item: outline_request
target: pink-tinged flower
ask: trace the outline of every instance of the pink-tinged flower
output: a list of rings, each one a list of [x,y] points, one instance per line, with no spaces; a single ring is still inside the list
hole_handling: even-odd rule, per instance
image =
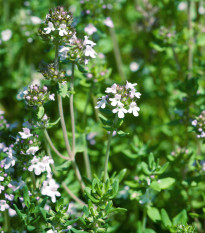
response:
[[[89,35],[91,35],[97,31],[97,30],[94,26],[93,24],[88,24],[87,27],[85,27],[84,31]]]
[[[114,26],[113,22],[110,17],[108,17],[104,20],[104,24],[109,27],[111,28],[115,27]]]
[[[197,125],[197,120],[193,120],[195,121],[192,121],[192,125],[195,126]]]
[[[61,24],[59,28],[58,27],[59,33],[59,35],[62,36],[69,34],[68,33],[66,30],[66,24]]]
[[[30,129],[28,128],[23,128],[23,132],[19,132],[20,135],[22,139],[26,139],[34,135],[30,133]]]
[[[17,158],[12,155],[16,153],[10,148],[9,148],[8,152],[6,152],[8,156],[5,160],[4,169],[7,169],[5,170],[9,169],[9,168],[14,166],[17,160]]]
[[[97,106],[94,108],[103,108],[104,109],[105,108],[107,103],[106,96],[102,96],[100,101],[97,102]]]
[[[128,112],[127,111],[123,106],[125,105],[121,103],[121,104],[116,107],[116,108],[111,111],[114,113],[118,113],[118,117],[120,118],[124,118],[124,114]]]
[[[133,88],[130,92],[130,97],[132,98],[137,97],[135,98],[140,98],[141,94],[140,92],[136,92],[135,88],[134,90]]]
[[[117,84],[114,84],[110,87],[112,88],[106,88],[105,92],[107,93],[111,93],[116,94],[117,88]]]
[[[130,105],[129,110],[128,108],[128,113],[133,113],[134,116],[138,116],[139,115],[138,111],[139,113],[140,109],[135,102],[132,102]]]
[[[138,83],[135,83],[133,84],[127,81],[126,82],[125,88],[128,89],[134,89],[137,84]]]
[[[35,154],[39,149],[39,147],[37,146],[33,146],[35,147],[30,147],[26,152],[27,155],[31,155],[29,154],[35,155]]]
[[[5,211],[5,210],[10,208],[10,207],[6,202],[5,200],[0,200],[0,211]]]
[[[59,187],[59,186],[55,181],[55,180],[51,178],[43,182],[43,186],[41,190],[42,195],[46,195],[50,197],[51,197],[52,202],[54,203],[56,202],[56,198],[57,196],[61,196],[60,192],[57,191]]]
[[[55,94],[51,94],[50,96],[49,94],[49,99],[53,101],[55,101]]]
[[[114,106],[120,105],[123,103],[120,102],[121,98],[121,95],[120,94],[116,94],[114,98],[109,98],[110,102],[111,100],[111,105]]]
[[[85,56],[93,58],[95,58],[97,54],[93,49],[92,46],[88,45],[86,45],[86,47],[84,51]]]
[[[46,34],[50,34],[51,31],[55,31],[55,29],[52,22],[48,22],[48,27],[46,28],[44,28],[44,30]]]

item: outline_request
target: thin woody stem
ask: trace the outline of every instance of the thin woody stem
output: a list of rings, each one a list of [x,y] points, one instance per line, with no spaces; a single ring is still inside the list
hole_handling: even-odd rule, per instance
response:
[[[193,35],[192,28],[192,1],[190,0],[188,0],[188,6],[187,10],[188,18],[188,29],[189,33],[188,48],[188,78],[189,80],[192,76],[193,60],[193,37],[192,33]]]
[[[83,201],[76,196],[67,186],[63,181],[62,185],[65,190],[70,196],[70,197],[81,205],[86,205]],[[52,154],[51,153],[50,148],[47,144],[46,146],[47,152],[49,157],[52,158]],[[55,169],[55,165],[53,164],[52,166],[54,175],[58,174],[57,173]]]
[[[46,129],[44,129],[44,135],[47,141],[54,152],[61,158],[66,160],[70,160],[70,158],[62,155],[56,148],[52,142],[48,133]]]
[[[109,30],[110,30],[110,34],[112,39],[114,51],[114,54],[117,66],[118,72],[121,77],[122,81],[125,81],[126,79],[123,69],[123,64],[121,55],[119,47],[119,44],[116,36],[115,29],[110,27]]]
[[[75,123],[74,110],[73,97],[74,93],[73,95],[74,89],[74,69],[75,65],[76,64],[72,63],[72,73],[70,85],[71,94],[70,99],[70,109],[71,119],[72,135],[72,149],[73,157],[75,157]]]
[[[105,159],[104,172],[104,181],[105,183],[108,177],[108,173],[107,171],[108,169],[108,165],[110,150],[110,146],[112,137],[114,130],[112,130],[109,135],[106,149]],[[113,124],[114,127],[116,123],[118,119],[118,118],[117,114],[116,114]]]
[[[84,190],[85,186],[82,179],[79,169],[75,161],[75,155],[71,150],[70,145],[68,139],[66,127],[63,110],[62,97],[59,95],[57,95],[58,104],[58,108],[60,117],[61,125],[63,131],[63,135],[67,152],[69,156],[74,170],[77,178],[80,184],[82,191]],[[59,45],[57,44],[56,43],[55,54],[55,59],[54,63],[55,69],[57,72],[59,68],[58,55]]]

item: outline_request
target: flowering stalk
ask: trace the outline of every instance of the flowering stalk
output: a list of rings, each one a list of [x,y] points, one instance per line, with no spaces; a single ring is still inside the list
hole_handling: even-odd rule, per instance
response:
[[[108,173],[107,171],[108,169],[108,165],[110,150],[110,146],[112,137],[114,130],[114,129],[111,131],[110,132],[108,139],[106,151],[105,158],[104,173],[104,181],[105,183],[108,177]],[[118,119],[118,115],[116,114],[113,124],[114,127],[115,125],[116,124]]]
[[[143,212],[142,226],[142,233],[144,233],[146,228],[147,216],[146,218],[147,212],[146,207],[144,207]]]
[[[188,0],[187,15],[188,13],[188,29],[189,33],[188,48],[188,78],[189,80],[192,76],[193,60],[193,37],[192,33],[193,35],[192,28],[192,1],[190,0]]]
[[[66,160],[70,160],[71,159],[67,157],[62,155],[56,148],[52,142],[48,133],[46,129],[44,129],[44,135],[46,139],[50,146],[57,155],[61,158]]]
[[[74,87],[74,71],[75,65],[76,64],[72,63],[72,74],[70,84],[70,89],[71,93],[70,100],[70,109],[71,119],[72,135],[72,147],[73,159],[75,156],[75,124],[74,109],[73,103]]]
[[[59,94],[57,97],[58,103],[59,114],[60,116],[61,126],[63,131],[63,135],[66,147],[67,152],[70,157],[73,168],[75,172],[77,178],[80,184],[82,190],[84,190],[84,186],[85,188],[83,181],[78,167],[75,161],[75,155],[71,150],[70,145],[68,139],[67,133],[66,126],[64,118],[62,102],[62,98]],[[56,70],[58,71],[58,56],[59,46],[60,45],[56,44],[55,55],[55,60],[54,65]]]
[[[125,75],[123,71],[123,65],[121,56],[119,46],[116,35],[115,30],[114,28],[110,27],[109,26],[110,33],[113,43],[114,52],[115,58],[117,65],[118,71],[121,77],[122,81],[125,81],[126,79]]]
[[[11,232],[10,223],[10,219],[8,211],[8,209],[6,209],[4,213],[5,219],[5,223],[4,221],[5,225],[5,232],[11,233],[9,232]]]

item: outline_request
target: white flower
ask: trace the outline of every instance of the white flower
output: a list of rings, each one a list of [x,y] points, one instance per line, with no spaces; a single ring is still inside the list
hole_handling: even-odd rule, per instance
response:
[[[60,27],[58,28],[59,32],[59,35],[62,36],[66,35],[69,33],[65,30],[66,28],[66,24],[60,24]]]
[[[29,154],[35,155],[35,154],[39,149],[39,147],[37,146],[33,146],[35,147],[30,147],[26,152],[27,155],[31,155]]]
[[[50,96],[49,94],[49,99],[53,101],[55,101],[55,94],[51,94]]]
[[[114,106],[121,105],[120,99],[121,101],[121,95],[120,94],[116,94],[114,98],[109,98],[110,102],[111,100],[111,105]]]
[[[9,29],[7,29],[1,32],[1,36],[3,41],[7,41],[11,39],[12,35],[12,31]]]
[[[48,119],[48,117],[45,113],[42,119],[43,121],[47,121]]]
[[[140,109],[135,102],[132,102],[129,107],[128,112],[129,113],[133,113],[134,116],[138,116],[139,115],[138,111],[140,111]]]
[[[109,27],[111,28],[115,27],[114,26],[113,22],[110,17],[108,17],[104,20],[104,24]]]
[[[104,109],[105,108],[107,103],[106,96],[102,96],[101,100],[97,102],[97,106],[94,108],[103,108]]]
[[[205,13],[205,8],[202,6],[200,6],[198,10],[199,12],[199,14],[204,15]]]
[[[195,121],[192,121],[192,125],[195,126],[197,125],[197,120],[193,120]]]
[[[28,169],[30,172],[33,171],[35,171],[33,172],[37,175],[41,175],[40,174],[45,171],[45,167],[43,163],[39,161],[41,160],[35,156],[34,157],[31,161],[31,164],[28,168]]]
[[[50,230],[46,232],[49,233],[57,233],[56,229],[55,231],[51,230]]]
[[[132,72],[136,72],[139,68],[139,64],[137,62],[134,62],[130,63],[130,69]]]
[[[5,210],[10,208],[8,204],[7,204],[5,200],[0,200],[0,211],[5,211]]]
[[[31,165],[28,168],[29,172],[34,171],[34,172],[36,175],[40,175],[42,172],[47,171],[47,173],[50,173],[51,171],[51,169],[49,165],[54,163],[54,161],[48,156],[43,157],[43,158],[40,162],[40,159],[35,156],[34,157],[31,161]]]
[[[4,170],[5,169],[9,169],[9,168],[14,166],[16,161],[17,161],[17,158],[12,155],[15,153],[12,149],[13,148],[9,148],[8,152],[5,152],[9,155],[8,156],[5,160]]]
[[[4,181],[4,177],[2,176],[0,176],[0,181]]]
[[[52,22],[48,22],[48,27],[43,29],[47,32],[44,33],[49,34],[50,34],[51,31],[55,31],[55,29]]]
[[[95,58],[97,54],[93,49],[92,46],[88,45],[86,45],[86,47],[84,51],[85,56],[92,57],[90,58]]]
[[[118,117],[120,118],[124,118],[124,113],[127,113],[127,111],[124,107],[123,109],[124,104],[121,103],[121,104],[116,107],[118,108],[113,109],[112,112],[114,113],[118,113]]]
[[[34,135],[30,133],[30,129],[28,128],[23,128],[23,132],[19,132],[20,135],[22,139],[26,139]]]
[[[41,24],[42,22],[42,21],[39,17],[35,16],[31,16],[31,19],[30,17],[32,24],[36,25],[37,24]]]
[[[1,191],[5,190],[5,187],[1,185],[0,186],[0,193],[1,195]]]
[[[181,11],[185,10],[187,7],[187,2],[180,2],[180,4],[178,6],[178,10]]]
[[[87,27],[85,27],[84,31],[89,35],[91,35],[98,30],[93,26],[95,25],[92,24],[88,24]]]
[[[114,84],[110,87],[112,88],[106,88],[105,92],[107,93],[111,93],[116,94],[117,88],[117,84]]]
[[[46,195],[50,197],[51,197],[52,202],[55,203],[56,201],[56,196],[61,196],[60,192],[59,192],[56,190],[60,187],[59,186],[55,181],[55,180],[51,178],[52,179],[47,180],[43,182],[43,186],[41,190],[42,195]]]
[[[63,46],[62,46],[59,51],[59,55],[61,60],[65,60],[68,56],[67,53],[68,55],[69,47]]]
[[[129,83],[128,81],[126,81],[126,85],[125,88],[128,89],[134,89],[137,84],[138,83],[131,84],[133,83]]]
[[[49,156],[44,156],[41,162],[44,164],[45,168],[45,169],[47,172],[48,173],[52,172],[51,171],[50,164],[54,164],[53,158],[52,160]]]
[[[76,32],[71,38],[70,40],[69,38],[69,42],[71,45],[76,44],[74,43],[78,40],[76,36]]]
[[[84,46],[89,45],[93,47],[95,45],[97,44],[93,42],[94,41],[88,40],[88,36],[84,36],[84,40],[83,44]]]
[[[135,88],[134,90],[133,88],[130,92],[130,97],[132,98],[137,97],[135,98],[140,98],[141,94],[140,92],[136,92]]]

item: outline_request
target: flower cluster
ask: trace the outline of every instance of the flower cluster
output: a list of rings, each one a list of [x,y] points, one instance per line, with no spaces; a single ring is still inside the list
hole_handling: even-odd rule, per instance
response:
[[[46,195],[50,197],[51,197],[52,202],[56,202],[56,196],[61,196],[60,192],[58,192],[59,185],[56,183],[54,179],[50,178],[49,178],[43,182],[43,185],[41,191],[42,195]]]
[[[4,111],[0,110],[0,130],[1,130],[9,128],[9,123],[8,125],[7,121],[4,116]]]
[[[66,81],[67,79],[66,75],[66,71],[57,71],[54,66],[54,63],[52,63],[48,65],[42,69],[41,68],[41,72],[45,78],[45,79],[50,80],[55,82],[59,82],[61,83]]]
[[[31,165],[28,168],[28,169],[31,173],[31,170],[32,172],[33,170],[36,175],[40,175],[41,173],[46,171],[49,175],[51,172],[50,164],[53,164],[54,163],[53,158],[52,160],[49,156],[45,156],[41,159],[38,157],[34,156],[32,160],[30,161]]]
[[[48,100],[54,101],[55,99],[55,95],[48,92],[48,87],[46,86],[41,87],[37,85],[30,85],[27,90],[26,89],[23,93],[24,95],[23,99],[24,98],[26,102],[29,106],[40,106],[44,104],[44,103],[50,101]]]
[[[77,38],[75,34],[73,36],[65,46],[62,46],[60,50],[59,51],[59,55],[62,61],[63,60],[67,58],[68,58],[73,61],[81,63],[87,65],[89,60],[89,58],[95,58],[97,53],[93,50],[93,46],[96,45],[93,41],[89,40],[87,36],[84,36],[84,41],[81,40]]]
[[[195,127],[197,134],[197,138],[205,138],[205,110],[197,117],[196,118],[196,119],[192,121],[192,125]]]
[[[71,25],[73,21],[73,17],[71,12],[69,12],[65,11],[63,7],[58,7],[53,10],[50,10],[46,17],[46,19],[40,30],[39,28],[39,33],[41,37],[45,40],[50,40],[56,42],[60,42],[67,41],[71,38],[75,31],[73,27]]]
[[[138,84],[134,83],[136,84],[129,83],[128,80],[125,86],[121,86],[116,84],[113,84],[110,88],[106,88],[105,92],[108,94],[106,96],[102,96],[98,102],[96,108],[101,108],[103,109],[107,107],[107,108],[111,109],[113,113],[117,113],[119,118],[124,118],[124,117],[126,113],[130,113],[134,115],[134,116],[138,116],[140,108],[138,107],[136,103],[137,99],[139,99],[141,95],[138,91],[137,93],[135,87]]]

